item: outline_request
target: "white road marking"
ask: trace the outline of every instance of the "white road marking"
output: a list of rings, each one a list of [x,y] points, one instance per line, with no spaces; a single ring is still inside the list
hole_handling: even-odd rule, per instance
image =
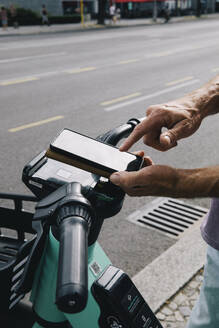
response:
[[[109,112],[115,110],[143,101],[156,97],[160,96],[160,95],[168,93],[181,88],[200,82],[199,78],[179,85],[174,86],[158,91],[154,93],[136,98],[122,103],[104,108],[104,111]]]

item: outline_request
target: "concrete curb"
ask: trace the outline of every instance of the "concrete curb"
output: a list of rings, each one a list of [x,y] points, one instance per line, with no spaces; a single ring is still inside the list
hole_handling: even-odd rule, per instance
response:
[[[203,266],[205,261],[206,244],[202,239],[200,232],[200,226],[201,222],[198,222],[192,227],[172,246],[132,278],[133,281],[142,294],[143,296],[154,312],[158,311],[162,305],[180,290]]]

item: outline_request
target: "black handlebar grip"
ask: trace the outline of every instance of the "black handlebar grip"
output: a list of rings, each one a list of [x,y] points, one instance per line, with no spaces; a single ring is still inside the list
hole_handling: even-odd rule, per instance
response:
[[[89,226],[88,213],[86,209],[81,207],[80,211],[87,212],[80,216],[73,215],[60,221],[59,226],[59,240],[60,244],[59,249],[59,257],[58,276],[56,294],[56,303],[58,307],[62,312],[71,313],[77,313],[82,311],[86,306],[88,295],[88,230]],[[86,217],[87,215],[87,219],[83,219]]]

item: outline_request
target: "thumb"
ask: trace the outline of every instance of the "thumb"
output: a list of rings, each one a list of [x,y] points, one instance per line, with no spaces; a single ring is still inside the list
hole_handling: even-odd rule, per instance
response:
[[[181,120],[172,127],[173,128],[166,131],[164,131],[160,136],[160,142],[166,150],[171,148],[177,145],[177,141],[183,138],[185,138],[193,134],[197,129],[200,124],[199,125],[194,123],[194,121],[184,119],[182,120]]]
[[[166,131],[160,135],[160,143],[166,150],[171,148],[177,145],[177,137],[175,133],[174,134],[173,130],[169,130],[167,131]]]
[[[123,171],[121,172],[117,172],[113,173],[110,177],[110,181],[114,184],[122,188],[127,189],[125,188],[130,188],[136,185],[137,183],[138,177],[138,173],[137,171],[131,172]]]

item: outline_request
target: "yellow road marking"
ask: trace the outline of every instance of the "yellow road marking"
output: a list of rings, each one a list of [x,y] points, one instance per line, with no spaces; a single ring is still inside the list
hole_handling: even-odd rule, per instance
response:
[[[129,59],[131,60],[120,61],[119,64],[127,64],[137,62],[140,60],[138,59]]]
[[[13,80],[9,80],[1,82],[0,81],[0,86],[6,86],[16,84],[28,82],[38,80],[40,79],[36,77],[27,77],[29,78],[25,78]]]
[[[212,71],[215,72],[219,71],[219,67],[215,68],[213,68]]]
[[[161,57],[170,55],[176,53],[173,51],[163,51],[165,52],[155,53],[151,56],[153,57]]]
[[[170,86],[180,83],[191,80],[195,77],[192,76],[187,76],[189,77],[184,77],[184,78],[169,82],[170,83],[166,83],[167,86]]]
[[[43,120],[31,123],[25,125],[19,126],[15,128],[12,128],[7,131],[12,132],[17,132],[25,129],[30,128],[41,125],[64,118],[64,116],[60,115],[61,116],[57,116],[53,117]]]
[[[87,67],[83,68],[75,69],[64,71],[67,73],[71,74],[75,74],[85,72],[92,71],[96,69],[96,67]]]
[[[104,106],[119,102],[125,100],[136,97],[141,95],[141,93],[139,92],[138,92],[125,96],[113,99],[109,101],[102,102],[101,105]]]

